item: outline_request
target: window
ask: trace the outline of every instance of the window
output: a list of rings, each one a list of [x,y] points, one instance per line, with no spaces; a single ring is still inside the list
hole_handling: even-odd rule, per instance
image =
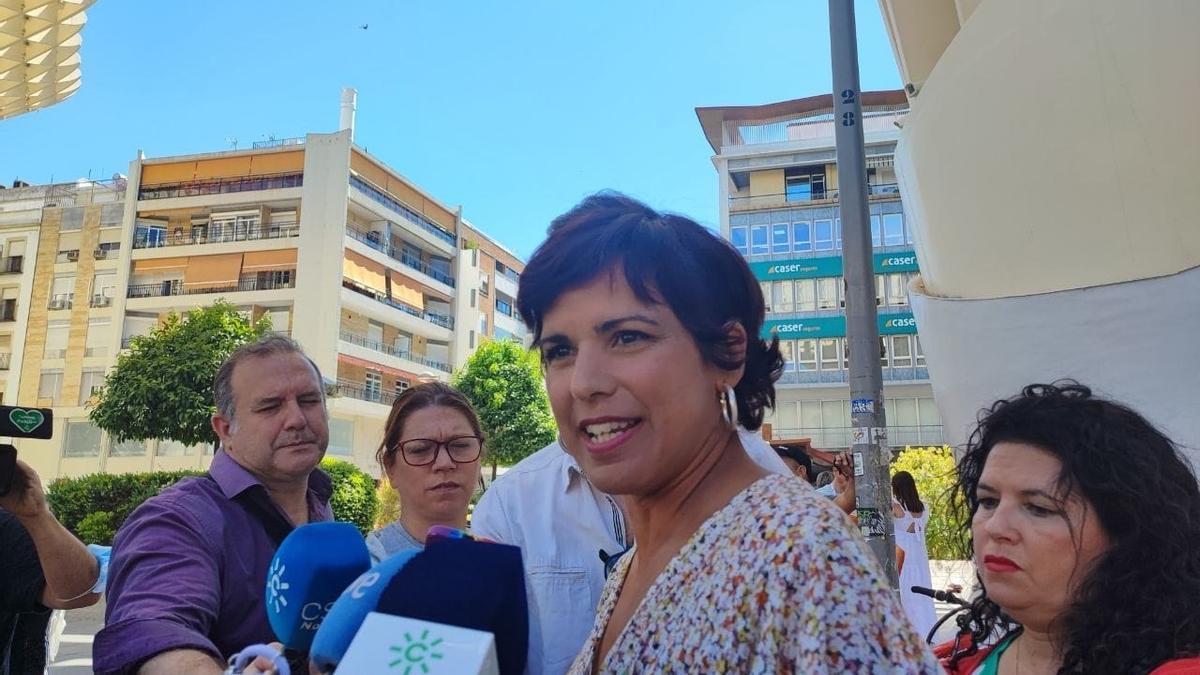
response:
[[[825,182],[824,166],[799,167],[785,169],[785,198],[787,202],[806,201],[825,198]]]
[[[812,185],[810,177],[806,176],[794,176],[785,179],[785,195],[786,201],[792,202],[797,201],[810,201],[812,198]]]
[[[772,282],[760,281],[759,283],[766,311],[769,312],[773,311],[772,308]]]
[[[908,306],[908,299],[906,285],[908,278],[906,274],[900,273],[886,274],[887,304],[893,306]]]
[[[824,277],[816,280],[817,284],[817,309],[825,310],[838,308],[838,294],[839,278],[831,277]]]
[[[771,304],[775,312],[793,312],[793,293],[794,283],[790,280],[787,281],[778,281],[773,283],[773,296]]]
[[[394,391],[396,396],[400,395],[407,390],[411,386],[409,381],[398,377],[394,383]]]
[[[514,315],[513,301],[505,296],[498,294],[496,300],[496,311],[510,317]]]
[[[817,369],[816,340],[810,339],[797,340],[795,352],[796,356],[796,369],[803,371],[811,371]]]
[[[46,333],[45,349],[44,354],[46,359],[61,359],[66,357],[69,329],[69,321],[54,321],[48,323]]]
[[[899,246],[905,243],[903,215],[898,213],[886,214],[882,216],[883,228],[883,238],[885,246]]]
[[[139,221],[135,226],[134,245],[135,248],[151,248],[164,246],[166,242],[166,224],[152,221]]]
[[[64,276],[57,276],[53,279],[49,307],[51,309],[70,309],[72,306],[75,284],[75,275],[66,275]]]
[[[393,340],[393,349],[407,358],[411,350],[412,335],[405,332],[399,332]]]
[[[893,335],[891,338],[891,356],[892,366],[898,368],[907,368],[912,367],[913,362],[912,349],[912,344],[909,335]]]
[[[62,371],[45,371],[41,373],[39,384],[38,399],[51,399],[51,405],[59,405],[63,379],[63,375]]]
[[[794,223],[793,228],[793,250],[797,252],[811,252],[813,249],[812,234],[812,226],[810,221],[802,221]]]
[[[159,439],[156,451],[156,456],[167,457],[176,457],[193,456],[197,454],[194,447],[187,446],[177,441],[171,440]]]
[[[481,314],[480,316],[479,329],[480,336],[484,336],[488,335],[488,318],[486,314]]]
[[[95,457],[100,455],[101,433],[99,428],[87,421],[68,421],[65,426],[65,437],[63,452],[63,457]]]
[[[384,328],[382,324],[374,321],[368,321],[366,339],[368,348],[379,350],[384,343]]]
[[[379,371],[369,370],[365,374],[364,388],[365,400],[374,401],[380,401],[382,396],[382,376]]]
[[[879,215],[872,215],[870,218],[870,225],[872,237],[872,243],[873,247],[877,247],[881,246],[882,239],[881,234],[881,223]]]
[[[842,237],[842,228],[840,218],[835,218],[834,223],[835,244],[835,248],[840,251],[843,248]]]
[[[768,253],[768,226],[764,225],[756,225],[751,228],[751,255],[764,255]]]
[[[329,422],[329,433],[328,454],[333,455],[344,456],[348,457],[353,455],[354,424],[352,420],[330,417]]]
[[[82,374],[79,395],[79,405],[83,406],[91,399],[94,394],[98,393],[103,385],[105,378],[105,374],[104,370],[85,370]]]
[[[146,445],[144,440],[127,439],[123,441],[113,443],[109,453],[109,457],[141,457],[146,455]]]
[[[919,335],[914,335],[914,362],[917,367],[925,367],[926,363]]]
[[[820,370],[839,370],[841,367],[838,340],[834,338],[825,338],[819,340]]]
[[[796,368],[793,351],[794,347],[794,341],[790,340],[782,340],[779,344],[781,355],[784,361],[784,371],[794,371]]]
[[[479,290],[482,295],[487,296],[489,293],[489,285],[490,279],[487,274],[481,274],[480,290]]]
[[[884,275],[876,275],[875,278],[876,302],[877,306],[885,304],[886,300]]]
[[[426,342],[426,359],[439,363],[446,364],[450,364],[449,343],[430,340]]]
[[[429,260],[429,269],[433,272],[432,276],[437,279],[445,281],[452,278],[451,267],[450,260],[439,256],[431,256]]]
[[[730,240],[736,250],[744,256],[749,254],[749,249],[747,235],[747,228],[743,226],[738,227],[731,227],[730,232]]]
[[[815,311],[817,307],[816,298],[816,279],[802,279],[796,281],[795,297],[796,307],[797,311],[803,312],[810,311]]]
[[[789,229],[791,229],[786,222],[781,224],[776,224],[772,226],[772,239],[771,252],[775,254],[785,254],[789,252],[791,246]]]
[[[820,251],[827,250],[834,250],[834,239],[833,224],[831,220],[816,220],[814,223],[814,250]]]

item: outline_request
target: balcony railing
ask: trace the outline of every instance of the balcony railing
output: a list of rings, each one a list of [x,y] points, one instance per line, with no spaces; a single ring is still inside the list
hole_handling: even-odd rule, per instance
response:
[[[194,233],[186,235],[170,235],[162,233],[152,237],[144,233],[135,236],[133,247],[137,249],[190,245],[198,245],[299,237],[299,225],[290,223],[286,225],[269,225],[240,230],[226,228],[219,232]]]
[[[248,177],[221,178],[149,185],[143,185],[139,191],[138,200],[145,200],[243,192],[298,187],[302,187],[303,173],[289,173]]]
[[[58,294],[51,296],[47,307],[51,310],[60,310],[71,309],[73,306],[74,293],[67,293],[63,294]]]
[[[792,204],[799,205],[830,202],[839,198],[839,189],[824,189],[804,195],[800,195],[784,193],[770,193],[755,195],[731,195],[729,199],[732,209],[748,209],[760,207],[776,207],[782,204]],[[900,198],[898,184],[892,183],[885,184],[872,184],[867,186],[867,193],[869,197],[891,198]]]
[[[0,355],[0,370],[9,370],[11,362],[12,354],[10,353],[4,353]]]
[[[453,246],[456,244],[456,238],[454,234],[447,231],[430,219],[412,209],[385,192],[375,187],[366,181],[356,176],[351,176],[349,180],[351,186],[355,187],[374,200],[389,208],[406,216],[408,220],[440,239]]]
[[[252,142],[252,149],[268,148],[290,146],[301,145],[305,143],[306,137],[292,137],[280,139],[272,138],[265,141],[258,141]]]
[[[368,387],[363,384],[345,380],[338,380],[335,390],[337,395],[349,397],[390,406],[395,400],[396,396],[395,392],[388,392],[376,387]]]
[[[166,281],[157,283],[130,285],[127,294],[127,298],[136,298],[225,293],[295,288],[295,275],[286,280],[249,278],[241,280],[235,284],[225,284],[221,285],[187,288],[179,281]]]
[[[449,373],[451,370],[450,365],[413,354],[405,350],[396,349],[376,340],[371,339],[346,331],[340,331],[340,338],[344,341],[376,351],[418,363]]]
[[[453,330],[454,322],[452,317],[423,310],[393,298],[389,298],[381,291],[364,286],[349,279],[343,278],[343,287],[353,291],[416,317],[420,318],[445,328]]]
[[[785,371],[776,384],[839,384],[848,382],[848,370],[844,369],[834,370],[815,370]],[[889,382],[912,381],[929,381],[928,369],[923,366],[918,367],[882,367],[882,380]]]
[[[383,241],[373,232],[369,232],[348,224],[346,228],[347,235],[407,266],[423,273],[451,287],[455,287],[455,280],[448,275],[433,268],[417,258],[396,250],[391,244]]]
[[[822,449],[849,448],[851,444],[852,427],[822,427],[818,428],[773,428],[772,435],[775,440],[810,438],[814,447]],[[913,446],[942,445],[944,441],[942,425],[920,425],[916,426],[888,426],[886,446],[894,448]]]
[[[23,256],[10,256],[6,257],[0,257],[0,274],[20,274],[23,270]]]

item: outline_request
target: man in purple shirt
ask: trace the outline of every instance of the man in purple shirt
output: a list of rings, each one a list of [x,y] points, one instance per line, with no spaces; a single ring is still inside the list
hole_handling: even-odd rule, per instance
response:
[[[96,673],[158,673],[221,674],[227,657],[248,645],[274,641],[265,610],[264,591],[268,567],[280,540],[296,525],[333,519],[328,502],[332,489],[329,477],[316,468],[328,445],[328,428],[322,381],[317,368],[292,339],[272,335],[235,351],[219,370],[214,381],[215,413],[211,422],[223,449],[214,456],[208,476],[185,479],[142,504],[125,522],[114,541],[107,594],[106,626],[96,636],[93,653]]]

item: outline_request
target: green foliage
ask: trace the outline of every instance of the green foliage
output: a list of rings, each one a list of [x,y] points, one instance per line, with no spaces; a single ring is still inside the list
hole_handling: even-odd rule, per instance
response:
[[[452,384],[466,396],[478,412],[487,441],[487,453],[494,469],[497,464],[512,465],[553,441],[556,435],[556,428],[543,383],[538,356],[515,341],[485,341],[453,377]]]
[[[186,476],[199,475],[194,471],[174,471],[128,474],[93,474],[75,478],[59,478],[49,485],[47,498],[52,510],[60,522],[86,543],[111,545],[113,536],[131,512],[144,501]]]
[[[969,558],[969,550],[961,533],[966,518],[952,508],[950,499],[955,483],[955,462],[952,450],[949,446],[909,447],[905,448],[891,465],[891,474],[907,470],[913,477],[921,499],[929,510],[929,519],[926,531],[926,542],[930,560],[960,560]]]
[[[189,446],[199,443],[212,443],[217,440],[209,421],[214,411],[212,383],[219,366],[238,346],[255,340],[271,331],[270,320],[265,317],[253,323],[241,316],[235,306],[221,300],[210,306],[191,310],[184,316],[173,313],[148,335],[133,338],[130,352],[119,356],[115,369],[109,373],[89,415],[92,421],[116,440],[157,438],[174,440]]]
[[[324,458],[319,467],[333,479],[333,492],[330,503],[336,519],[354,524],[364,535],[372,530],[379,510],[379,500],[376,490],[376,480],[350,462],[331,458]]]
[[[401,508],[398,493],[391,486],[389,481],[385,478],[380,480],[376,492],[379,506],[373,529],[379,529],[394,522],[399,519]]]

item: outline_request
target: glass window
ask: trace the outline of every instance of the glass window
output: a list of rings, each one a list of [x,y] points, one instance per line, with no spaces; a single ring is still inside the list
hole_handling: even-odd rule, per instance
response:
[[[732,227],[730,230],[730,238],[731,242],[737,251],[743,255],[748,255],[749,251],[747,235],[747,228],[743,226],[739,227]]]
[[[838,285],[839,278],[831,277],[825,277],[816,280],[817,284],[817,309],[838,309]]]
[[[83,406],[96,394],[97,394],[103,385],[105,378],[105,372],[102,370],[87,370],[82,373],[79,395],[79,405]]]
[[[399,353],[403,354],[407,358],[411,348],[412,335],[402,332],[397,334],[393,342],[393,349]]]
[[[156,456],[170,456],[174,457],[191,456],[196,454],[193,448],[173,440],[159,440],[156,452]]]
[[[823,426],[827,428],[835,428],[840,429],[849,426],[849,418],[844,412],[843,400],[828,400],[821,402]]]
[[[870,218],[870,224],[872,236],[872,244],[875,248],[881,246],[882,239],[881,234],[881,223],[879,215],[872,215]]]
[[[62,371],[47,371],[41,373],[38,394],[39,399],[51,399],[53,405],[58,405],[61,392],[63,377]]]
[[[917,404],[915,398],[896,398],[891,403],[891,408],[886,412],[891,426],[904,427],[914,427],[919,425],[919,419],[917,415]]]
[[[790,226],[786,223],[781,224],[776,224],[772,226],[772,241],[771,252],[777,254],[785,254],[789,252],[791,244],[790,239]]]
[[[907,275],[899,273],[887,275],[887,304],[894,306],[908,306],[908,299],[906,285]]]
[[[906,243],[910,245],[914,244],[914,237],[912,228],[905,226],[905,239]]]
[[[827,338],[819,340],[820,366],[821,370],[839,370],[841,366],[838,344],[838,340],[834,338]]]
[[[769,312],[773,311],[772,308],[772,282],[763,281],[759,282],[761,291],[762,293],[766,311]]]
[[[751,255],[764,255],[768,253],[768,226],[763,225],[751,227]]]
[[[903,221],[902,214],[895,213],[883,215],[883,237],[885,246],[896,246],[905,244]]]
[[[366,400],[375,401],[380,400],[382,392],[382,376],[380,372],[368,370],[365,375],[364,390]]]
[[[884,275],[875,275],[876,297],[876,302],[877,306],[885,304],[886,300]]]
[[[366,340],[368,341],[369,348],[374,349],[378,349],[383,343],[383,337],[384,329],[382,324],[374,321],[368,321]]]
[[[146,445],[144,440],[129,439],[119,442],[114,442],[109,453],[109,457],[138,457],[146,455]]]
[[[940,415],[933,398],[917,398],[918,412],[921,425],[926,426],[941,425]]]
[[[836,249],[841,250],[843,246],[842,239],[842,230],[840,218],[835,218],[834,222],[835,244]]]
[[[790,280],[785,281],[778,281],[773,283],[773,298],[772,303],[773,311],[778,312],[789,312],[793,311],[793,293],[794,283]]]
[[[907,368],[912,366],[912,348],[910,336],[906,335],[893,335],[891,338],[891,359],[893,367],[902,368]]]
[[[918,367],[924,367],[926,363],[919,335],[914,335],[914,351],[915,365]]]
[[[785,186],[786,194],[786,201],[809,201],[813,199],[813,188],[810,176],[805,175],[803,176],[791,176],[786,178]]]
[[[802,279],[796,280],[795,299],[797,311],[815,311],[817,307],[816,302],[816,279]]]
[[[796,341],[796,347],[795,351],[797,370],[808,371],[817,370],[816,340],[810,339]]]
[[[329,436],[328,453],[332,455],[347,456],[353,455],[354,421],[331,417],[329,421]]]
[[[796,365],[794,359],[794,341],[790,340],[783,340],[779,343],[781,355],[784,361],[784,371],[792,371],[796,370]]]
[[[63,452],[63,457],[95,457],[100,455],[101,433],[100,429],[90,422],[86,421],[68,421],[65,426],[65,437]]]
[[[814,249],[818,251],[834,249],[834,241],[833,224],[831,220],[816,220],[814,223]]]
[[[800,425],[802,429],[811,430],[822,428],[821,401],[802,401],[800,404]]]
[[[813,250],[812,237],[812,227],[810,222],[806,221],[793,223],[793,250],[797,252],[809,252]]]

